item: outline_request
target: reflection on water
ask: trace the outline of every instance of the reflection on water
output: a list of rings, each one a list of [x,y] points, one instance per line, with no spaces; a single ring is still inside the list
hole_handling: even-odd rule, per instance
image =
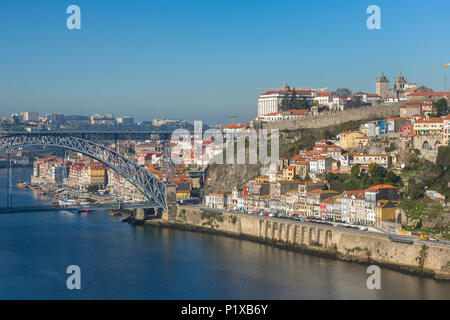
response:
[[[249,242],[217,236],[170,230],[136,227],[120,222],[120,217],[110,217],[107,212],[97,212],[89,214],[73,214],[65,212],[49,212],[45,213],[29,213],[0,216],[0,299],[7,299],[330,299],[450,299],[450,283],[414,277],[396,272],[382,269],[382,290],[367,290],[366,285],[366,266],[310,256]],[[79,265],[82,273],[82,291],[69,291],[66,287],[66,267],[73,264]],[[14,189],[14,204],[28,205],[40,202],[38,195],[30,190],[20,190]],[[14,169],[15,179],[29,179],[31,169]],[[6,182],[0,188],[0,202],[4,207]],[[5,181],[6,171],[0,169],[0,181]]]

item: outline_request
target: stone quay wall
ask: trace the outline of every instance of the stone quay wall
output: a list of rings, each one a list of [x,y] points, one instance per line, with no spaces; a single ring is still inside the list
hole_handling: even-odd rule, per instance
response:
[[[266,217],[236,214],[224,212],[219,214],[202,208],[185,206],[178,208],[176,220],[172,223],[184,226],[191,226],[211,232],[218,232],[284,247],[349,261],[354,261],[367,264],[376,264],[400,271],[442,279],[450,280],[450,247],[438,243],[424,242],[417,242],[410,244],[395,242],[391,241],[386,234],[377,234],[354,230],[341,229],[332,227]]]

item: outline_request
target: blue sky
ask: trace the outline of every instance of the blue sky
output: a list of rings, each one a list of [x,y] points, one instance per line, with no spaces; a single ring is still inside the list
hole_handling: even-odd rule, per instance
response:
[[[258,88],[280,87],[284,82],[297,87],[347,87],[355,91],[375,92],[375,78],[382,71],[393,79],[401,70],[412,82],[443,90],[443,68],[425,65],[450,62],[449,20],[450,0],[420,1],[416,0],[274,1],[227,0],[155,1],[120,0],[48,1],[0,0],[0,116],[9,115],[13,112],[31,110],[43,113],[89,114],[100,112],[134,116],[139,120],[157,118],[180,118],[213,122],[231,122],[231,116],[239,116],[239,121],[248,121],[256,116]],[[66,29],[66,9],[71,3],[81,7],[82,30]],[[382,30],[368,30],[366,8],[373,3],[381,7]]]

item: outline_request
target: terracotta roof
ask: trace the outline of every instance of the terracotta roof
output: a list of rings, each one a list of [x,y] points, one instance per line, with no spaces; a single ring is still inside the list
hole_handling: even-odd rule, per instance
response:
[[[414,123],[443,123],[444,118],[430,118],[428,121],[422,118],[417,119]]]
[[[391,185],[386,185],[388,184],[384,185],[383,184],[379,185],[373,186],[365,190],[368,191],[376,191],[382,189],[396,189],[398,188]]]
[[[400,108],[406,108],[414,106],[415,107],[419,106],[419,107],[423,104],[419,102],[410,102],[412,103],[407,103],[401,106]]]
[[[309,110],[289,110],[285,111],[288,112],[292,114],[293,115],[303,115],[309,112],[307,111]]]
[[[344,191],[343,196],[343,198],[349,198],[354,195],[356,197],[361,197],[361,195],[364,199],[365,193],[363,190],[351,190],[349,191]]]
[[[237,123],[233,123],[231,124],[222,126],[222,129],[226,129],[226,128],[230,129],[235,128],[245,128],[250,126],[249,124],[245,123],[243,124],[239,123],[235,124]]]
[[[450,96],[450,92],[412,92],[414,93],[409,93],[408,96],[443,96],[447,95]]]
[[[285,91],[279,90],[277,91],[269,91],[264,93],[259,96],[262,96],[267,95],[280,94],[284,95],[285,94],[292,95],[293,93],[293,91]],[[303,90],[297,91],[297,90],[295,91],[297,95],[310,95],[315,92],[314,91],[308,90],[309,91]]]

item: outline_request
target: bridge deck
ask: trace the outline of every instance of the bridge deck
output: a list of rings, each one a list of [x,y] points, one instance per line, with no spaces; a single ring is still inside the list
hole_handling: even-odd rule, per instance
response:
[[[26,206],[7,208],[0,208],[0,214],[6,214],[26,212],[34,212],[57,211],[64,211],[77,210],[81,211],[85,210],[94,211],[109,210],[132,209],[138,209],[142,208],[146,209],[155,207],[148,203],[133,204],[119,203],[115,204],[92,205],[88,206],[52,206],[54,205],[46,206]]]

